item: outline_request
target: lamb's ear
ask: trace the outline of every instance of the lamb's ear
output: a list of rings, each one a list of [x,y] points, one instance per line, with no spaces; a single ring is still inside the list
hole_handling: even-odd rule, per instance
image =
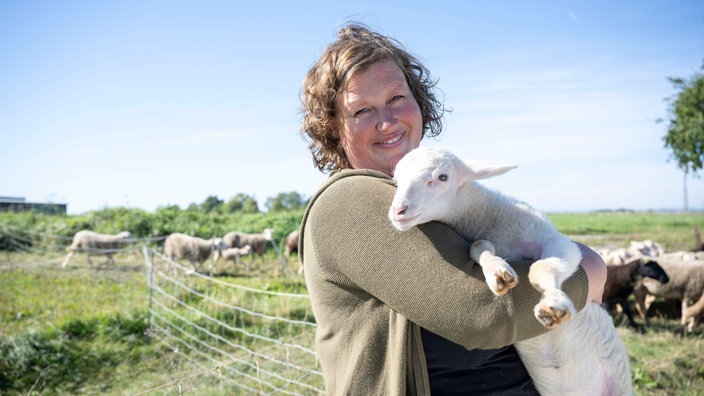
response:
[[[464,161],[465,165],[466,165],[463,176],[468,180],[475,180],[484,179],[503,174],[512,169],[516,168],[517,164],[500,164],[476,161]]]

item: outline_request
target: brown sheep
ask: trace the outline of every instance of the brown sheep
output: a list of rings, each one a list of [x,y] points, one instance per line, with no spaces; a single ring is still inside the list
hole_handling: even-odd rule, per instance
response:
[[[607,277],[602,298],[603,304],[609,311],[613,304],[619,304],[629,320],[629,325],[635,328],[640,328],[640,325],[635,322],[628,301],[628,297],[633,293],[634,289],[645,276],[656,280],[662,283],[668,283],[669,277],[656,261],[643,257],[636,257],[628,260],[623,264],[607,264]]]
[[[294,230],[286,236],[285,245],[285,256],[287,260],[288,260],[293,252],[298,252],[298,248],[300,231],[298,230]]]

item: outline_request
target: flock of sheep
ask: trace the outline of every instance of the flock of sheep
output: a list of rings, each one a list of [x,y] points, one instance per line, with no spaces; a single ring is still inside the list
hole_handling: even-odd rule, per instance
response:
[[[257,254],[264,262],[264,254],[273,237],[273,229],[267,228],[260,233],[229,232],[221,238],[206,239],[181,233],[173,233],[165,237],[163,249],[164,256],[173,261],[182,260],[188,260],[195,270],[202,271],[204,262],[212,257],[217,262],[220,258],[231,261],[236,265],[242,263],[242,257],[249,255],[253,264]],[[61,266],[66,267],[75,252],[85,252],[91,265],[90,255],[106,255],[109,263],[114,264],[113,254],[136,241],[130,232],[124,231],[114,235],[108,234],[101,234],[87,230],[81,230],[74,235],[72,243],[67,249],[68,253]],[[289,233],[284,242],[286,259],[288,260],[293,252],[298,252],[298,230]]]
[[[681,307],[681,326],[691,332],[704,311],[704,251],[699,230],[695,227],[695,247],[689,251],[666,252],[659,243],[649,240],[631,242],[629,248],[612,250],[598,250],[607,264],[607,278],[603,298],[605,306],[610,309],[612,305],[618,304],[627,316],[630,325],[636,328],[643,327],[634,320],[627,299],[633,294],[636,308],[641,318],[648,324],[648,309],[656,297],[680,301]]]
[[[642,328],[642,324],[637,323],[633,316],[628,299],[633,294],[637,313],[647,326],[649,322],[647,314],[650,306],[657,297],[679,301],[681,305],[681,325],[692,331],[697,321],[704,313],[704,249],[698,229],[695,229],[695,248],[689,251],[666,252],[659,243],[649,240],[631,242],[629,248],[611,249],[595,249],[607,262],[607,279],[603,297],[604,307],[611,311],[617,304],[628,319],[629,324],[636,328]],[[203,263],[210,258],[228,260],[237,265],[242,264],[249,268],[241,259],[249,255],[253,264],[257,254],[262,258],[272,238],[272,230],[267,228],[260,233],[252,234],[229,232],[221,238],[206,239],[179,233],[170,234],[164,241],[164,255],[172,260],[188,260],[195,269],[203,270]],[[61,267],[66,267],[75,252],[86,252],[89,264],[91,255],[106,255],[109,262],[114,264],[113,255],[135,240],[130,232],[124,231],[114,235],[97,233],[83,229],[75,234]],[[284,253],[287,260],[298,250],[299,230],[294,230],[283,241]]]

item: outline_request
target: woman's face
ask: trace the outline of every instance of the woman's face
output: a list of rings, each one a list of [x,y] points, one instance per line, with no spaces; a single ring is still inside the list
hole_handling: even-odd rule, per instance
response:
[[[399,67],[391,61],[372,64],[367,70],[353,76],[349,79],[346,87],[337,98],[337,113],[335,121],[343,148],[352,167],[356,169],[373,169],[392,175],[395,165],[406,153],[419,146],[422,135],[422,117],[419,106],[409,88],[403,73]]]

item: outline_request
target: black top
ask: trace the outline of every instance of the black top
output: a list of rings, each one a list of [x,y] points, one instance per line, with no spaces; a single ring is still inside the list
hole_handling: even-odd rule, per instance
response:
[[[422,329],[422,340],[427,362],[431,393],[435,396],[460,395],[480,396],[484,395],[501,396],[539,396],[516,350],[513,345],[498,349],[486,350],[473,349],[469,350],[425,329]]]

